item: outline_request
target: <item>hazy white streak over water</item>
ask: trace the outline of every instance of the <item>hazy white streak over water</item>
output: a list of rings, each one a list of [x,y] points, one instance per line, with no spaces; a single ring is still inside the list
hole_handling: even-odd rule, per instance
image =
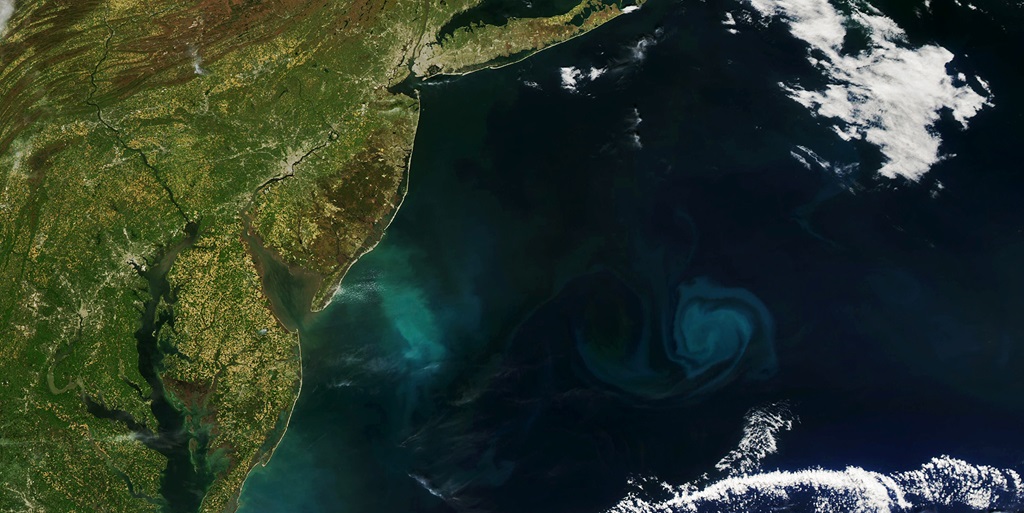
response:
[[[751,6],[765,17],[780,17],[788,23],[790,32],[812,48],[808,59],[827,75],[831,83],[823,90],[808,90],[793,86],[784,86],[792,98],[819,116],[832,119],[834,129],[844,140],[861,139],[878,146],[886,160],[879,172],[888,178],[903,177],[916,181],[941,159],[939,150],[941,141],[933,129],[943,108],[951,109],[955,120],[965,127],[968,120],[984,107],[993,105],[985,82],[977,80],[984,97],[962,80],[955,84],[946,67],[954,55],[941,46],[927,45],[916,49],[907,47],[904,30],[869,6],[863,12],[855,7],[849,16],[840,13],[826,0],[749,0]],[[842,54],[847,22],[859,25],[869,34],[868,48],[855,55]]]

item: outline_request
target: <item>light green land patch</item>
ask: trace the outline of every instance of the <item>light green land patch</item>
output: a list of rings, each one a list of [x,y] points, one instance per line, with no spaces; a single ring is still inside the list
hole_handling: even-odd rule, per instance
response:
[[[230,2],[167,0],[20,0],[0,45],[0,511],[96,512],[175,511],[229,511],[248,471],[268,456],[287,421],[299,380],[298,339],[273,317],[273,306],[286,322],[302,322],[302,311],[326,305],[352,261],[378,240],[401,200],[419,112],[418,99],[391,90],[412,75],[462,72],[535,51],[598,26],[621,12],[618,7],[587,0],[563,16],[457,30],[451,38],[437,43],[437,32],[457,13],[475,6],[481,0],[409,1],[356,0],[322,3],[293,0]],[[296,297],[264,285],[253,255],[261,259],[259,268],[290,266],[309,288]],[[202,503],[179,490],[186,481],[206,492]],[[170,418],[182,426],[174,438],[165,433]],[[154,450],[161,437],[176,448]],[[174,457],[186,470],[167,470]]]
[[[549,46],[569,39],[599,26],[623,13],[616,4],[607,4],[599,0],[582,0],[573,9],[561,15],[547,18],[520,18],[512,19],[502,26],[478,25],[459,28],[454,33],[440,41],[425,45],[414,62],[413,70],[417,75],[426,76],[441,74],[461,74],[493,65],[497,61],[502,64],[520,59]]]

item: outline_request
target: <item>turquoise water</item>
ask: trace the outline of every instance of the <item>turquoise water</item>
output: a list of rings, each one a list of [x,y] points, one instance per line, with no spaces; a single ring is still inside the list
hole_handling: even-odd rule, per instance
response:
[[[678,484],[712,471],[717,460],[737,446],[748,409],[785,400],[800,420],[768,463],[780,468],[863,466],[880,472],[912,468],[941,453],[1011,468],[1024,460],[1024,382],[1023,328],[1016,318],[1024,306],[1022,181],[1014,151],[1022,130],[1011,122],[1024,108],[1012,94],[999,96],[999,108],[981,113],[967,130],[943,130],[945,145],[960,156],[938,164],[920,184],[878,180],[879,151],[864,144],[846,143],[779,88],[780,82],[817,80],[800,44],[778,25],[731,35],[721,23],[731,2],[681,4],[652,0],[639,12],[515,66],[422,85],[423,111],[406,202],[382,242],[352,268],[334,302],[302,332],[305,384],[289,430],[268,468],[255,470],[242,495],[242,512],[411,512],[415,511],[598,512],[622,499],[631,477],[652,476]],[[936,0],[934,28],[924,27],[913,12],[882,4],[918,37],[981,55],[1007,42],[979,21],[974,43],[951,36],[958,15]],[[1022,79],[981,57],[973,62],[999,95]],[[571,92],[561,85],[560,67],[603,68],[604,74]],[[802,146],[845,168],[805,165],[793,156]]]

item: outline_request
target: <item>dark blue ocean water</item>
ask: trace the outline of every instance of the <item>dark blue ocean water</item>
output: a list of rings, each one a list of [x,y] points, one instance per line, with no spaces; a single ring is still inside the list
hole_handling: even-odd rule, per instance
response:
[[[242,496],[242,512],[598,512],[622,498],[629,476],[651,476],[679,484],[705,473],[740,440],[745,411],[781,400],[800,419],[763,466],[786,469],[857,466],[880,472],[910,469],[941,453],[992,466],[1020,468],[1024,455],[1024,177],[1016,151],[1023,136],[1020,59],[1011,48],[1022,32],[940,0],[925,18],[903,3],[875,4],[907,30],[910,41],[941,43],[957,55],[957,65],[989,80],[997,106],[980,112],[965,131],[940,121],[946,158],[917,183],[877,177],[881,154],[868,144],[844,142],[779,87],[780,82],[816,80],[802,44],[777,24],[729,33],[720,21],[743,3],[650,1],[642,10],[517,65],[422,85],[423,110],[406,201],[381,244],[352,268],[334,302],[303,332],[304,386],[288,432],[269,466],[253,473]],[[798,145],[854,170],[842,176],[819,166],[805,167],[791,155]],[[560,67],[607,69],[571,93],[560,86]]]

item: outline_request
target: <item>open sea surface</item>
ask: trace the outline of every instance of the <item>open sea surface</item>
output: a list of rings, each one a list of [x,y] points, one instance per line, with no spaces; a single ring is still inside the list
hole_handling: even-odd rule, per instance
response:
[[[940,45],[956,56],[948,69],[984,78],[992,99],[962,128],[946,108],[931,129],[945,156],[917,181],[878,175],[887,157],[867,140],[846,141],[821,117],[794,100],[785,83],[816,89],[827,80],[808,59],[808,43],[794,36],[785,22],[766,22],[746,2],[651,0],[642,8],[586,35],[508,67],[421,84],[423,108],[406,200],[381,243],[351,269],[333,303],[302,331],[305,384],[287,433],[268,467],[253,471],[241,497],[242,513],[394,513],[472,511],[503,513],[597,513],[613,507],[643,482],[705,485],[733,476],[780,470],[859,468],[886,475],[913,470],[941,455],[972,464],[1021,471],[1024,455],[1024,180],[1019,155],[1024,107],[1018,28],[1002,29],[991,13],[1009,12],[1003,23],[1022,21],[1007,3],[978,4],[983,12],[937,0],[926,13],[904,1],[874,4],[906,31],[906,46]],[[1024,492],[1009,485],[1004,498],[1013,506]],[[743,446],[744,427],[763,438]]]

